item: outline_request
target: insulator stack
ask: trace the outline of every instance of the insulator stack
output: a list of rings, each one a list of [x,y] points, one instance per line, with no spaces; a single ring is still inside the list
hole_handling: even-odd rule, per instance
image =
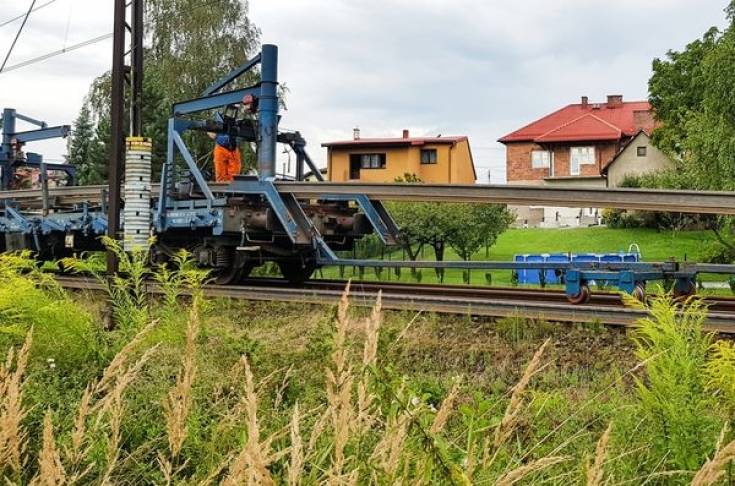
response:
[[[123,223],[124,247],[125,251],[146,248],[150,237],[151,217],[150,203],[151,197],[151,160],[152,144],[150,139],[141,137],[127,137],[126,142],[126,155],[125,166]]]

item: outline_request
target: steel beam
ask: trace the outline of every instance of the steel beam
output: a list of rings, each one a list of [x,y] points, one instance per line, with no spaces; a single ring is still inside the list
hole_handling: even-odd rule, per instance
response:
[[[205,97],[197,98],[193,100],[185,101],[174,104],[173,108],[173,112],[175,116],[190,114],[233,104],[241,103],[246,95],[256,95],[260,93],[259,87],[248,87],[222,93],[214,94]]]
[[[210,85],[202,94],[204,96],[208,96],[218,92],[241,75],[249,70],[261,61],[261,54],[259,53],[252,59],[247,61],[233,70],[224,77]]]
[[[10,136],[15,138],[18,142],[25,143],[39,141],[54,138],[64,138],[68,136],[71,131],[71,127],[68,125],[61,125],[59,126],[42,128],[40,129],[14,133]]]
[[[330,196],[364,194],[374,200],[391,201],[426,201],[509,204],[572,207],[592,207],[711,214],[735,215],[735,192],[688,191],[633,189],[616,189],[544,188],[529,186],[467,185],[381,184],[373,184],[275,181],[275,185],[281,193],[290,193],[301,199],[326,199]],[[52,198],[56,197],[61,201],[99,201],[101,192],[107,186],[53,187],[49,192]],[[39,190],[19,190],[15,191],[0,191],[0,200],[14,200],[24,207],[40,200],[41,195]],[[208,183],[209,187],[214,195],[226,193],[228,184]],[[159,192],[155,185],[152,189],[154,196]]]
[[[711,214],[735,215],[735,192],[658,190],[648,189],[602,189],[567,187],[551,187],[500,185],[407,184],[403,183],[345,183],[323,182],[315,183],[279,181],[275,183],[280,192],[295,194],[296,198],[315,199],[332,195],[363,194],[371,198],[386,201],[421,201],[481,203],[570,207],[616,208],[621,209]]]

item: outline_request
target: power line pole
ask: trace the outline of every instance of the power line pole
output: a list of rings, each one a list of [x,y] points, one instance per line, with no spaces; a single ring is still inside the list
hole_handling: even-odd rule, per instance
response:
[[[126,21],[126,0],[114,0],[113,49],[113,54],[111,78],[111,126],[110,155],[108,173],[108,236],[116,241],[119,237],[120,225],[121,187],[122,170],[124,162],[124,88]],[[108,274],[115,274],[118,270],[118,259],[113,251],[107,250],[107,268]]]
[[[130,83],[130,135],[140,136],[142,131],[142,93],[143,71],[143,18],[144,0],[131,0],[131,25],[127,24],[126,18],[127,8],[126,0],[114,0],[113,55],[111,81],[111,129],[110,154],[108,174],[108,236],[116,241],[120,239],[121,186],[123,177],[124,161],[124,140],[126,128],[125,119],[125,84]],[[111,275],[117,272],[119,263],[113,250],[107,252],[107,272]],[[131,32],[131,66],[126,66],[125,62],[126,30]]]
[[[131,85],[132,89],[131,98],[131,136],[142,136],[142,106],[143,76],[143,38],[144,28],[143,21],[144,0],[132,0],[132,39],[131,54],[132,60]]]

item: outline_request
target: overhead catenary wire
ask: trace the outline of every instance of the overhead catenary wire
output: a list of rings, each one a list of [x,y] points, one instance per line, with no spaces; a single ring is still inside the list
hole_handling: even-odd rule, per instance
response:
[[[7,20],[0,23],[0,28],[4,27],[14,22],[24,18],[26,14],[22,14]],[[58,0],[50,0],[45,3],[38,6],[32,9],[31,12],[35,12],[44,8],[51,4],[55,3]]]
[[[73,0],[69,0],[69,8],[66,25],[64,37],[63,47],[64,49],[67,47],[67,43],[70,29],[73,10],[73,4],[74,6]]]
[[[32,0],[31,4],[13,41],[0,68],[0,73],[3,71],[20,35],[21,34],[34,7],[36,3],[36,0]]]
[[[6,73],[15,70],[34,64],[44,61],[50,58],[88,46],[108,39],[112,37],[113,33],[108,33],[99,36],[62,49],[45,54],[10,66],[0,71],[0,74]]]
[[[10,66],[4,69],[0,70],[0,75],[4,73],[26,67],[46,60],[105,40],[113,37],[113,33],[107,33],[73,45],[32,58]],[[219,0],[213,0],[213,1],[201,4],[188,10],[191,12],[217,4]],[[52,0],[32,10],[35,11],[56,1]],[[6,24],[15,21],[23,16],[6,21],[4,24],[0,24],[1,27]]]

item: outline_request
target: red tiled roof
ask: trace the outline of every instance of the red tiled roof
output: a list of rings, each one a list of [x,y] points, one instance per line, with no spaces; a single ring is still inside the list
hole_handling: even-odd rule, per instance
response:
[[[348,140],[322,143],[322,147],[359,147],[364,146],[368,147],[383,146],[418,146],[428,144],[453,144],[462,141],[467,140],[467,136],[444,136],[440,137],[421,137],[399,138],[363,138],[355,140]]]
[[[537,120],[499,139],[500,143],[525,141],[548,142],[616,140],[624,136],[634,136],[641,128],[649,134],[654,128],[652,123],[648,126],[636,126],[636,112],[651,112],[651,105],[646,101],[627,102],[611,107],[606,103],[571,104]]]

